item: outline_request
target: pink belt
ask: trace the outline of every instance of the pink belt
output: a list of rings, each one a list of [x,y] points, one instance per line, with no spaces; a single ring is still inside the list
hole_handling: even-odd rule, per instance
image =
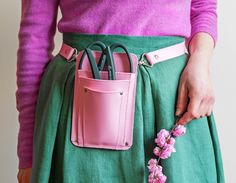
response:
[[[185,45],[185,42],[182,42],[180,43],[153,51],[145,53],[143,53],[139,62],[140,65],[144,65],[150,67],[151,67],[155,64],[172,58],[177,57],[186,53],[188,54],[188,52]],[[59,52],[61,56],[62,56],[69,62],[73,61],[76,57],[78,54],[78,50],[63,42],[61,48]],[[144,61],[144,56],[145,56],[149,64],[145,64],[147,63]]]

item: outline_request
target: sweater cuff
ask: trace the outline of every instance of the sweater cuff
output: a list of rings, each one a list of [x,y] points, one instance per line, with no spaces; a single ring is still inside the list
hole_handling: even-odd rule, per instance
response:
[[[217,31],[216,29],[213,29],[209,31],[209,29],[205,27],[198,27],[196,28],[192,31],[192,32],[190,37],[186,38],[186,47],[189,48],[189,44],[194,36],[195,36],[195,34],[202,32],[206,33],[212,37],[214,44],[214,49],[216,46],[216,44],[218,40]]]
[[[20,169],[24,168],[28,168],[32,167],[32,161],[33,153],[32,155],[33,149],[33,132],[32,128],[28,127],[26,129],[26,124],[22,125],[21,124],[20,129],[18,135],[17,153],[18,157],[18,168]],[[32,127],[32,125],[30,126]],[[22,123],[22,120],[21,121]]]

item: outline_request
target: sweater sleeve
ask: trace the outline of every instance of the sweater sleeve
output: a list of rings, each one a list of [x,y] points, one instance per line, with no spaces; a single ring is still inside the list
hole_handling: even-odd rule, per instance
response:
[[[18,113],[19,126],[17,148],[17,153],[19,160],[18,168],[26,168],[32,166],[32,157],[33,137],[36,103],[41,78],[44,70],[49,61],[53,58],[52,52],[54,48],[54,36],[56,31],[57,15],[59,0],[22,0],[21,5],[21,18],[18,33],[19,46],[17,52],[17,59],[16,80],[17,88],[15,92],[16,102],[16,106]]]
[[[189,45],[189,43],[194,35],[199,32],[203,32],[208,33],[213,39],[214,43],[214,47],[217,41],[217,0],[192,0],[191,3],[190,20],[191,18],[191,33],[190,37],[186,39],[186,45]]]

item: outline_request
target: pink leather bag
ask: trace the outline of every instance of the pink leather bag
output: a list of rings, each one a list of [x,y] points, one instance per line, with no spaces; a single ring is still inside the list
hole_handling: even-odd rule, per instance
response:
[[[117,150],[127,150],[133,145],[133,133],[134,117],[135,105],[136,85],[138,61],[137,55],[133,53],[129,53],[133,63],[133,72],[130,72],[129,67],[129,63],[127,55],[125,52],[116,52],[112,53],[115,62],[116,73],[115,71],[116,79],[114,80],[108,80],[108,71],[102,70],[99,72],[101,77],[100,79],[94,79],[88,57],[84,57],[82,69],[78,69],[84,50],[82,50],[76,58],[76,64],[74,85],[73,108],[71,132],[71,140],[74,145],[80,147],[101,148]],[[92,52],[97,64],[101,57],[102,51],[92,50]]]

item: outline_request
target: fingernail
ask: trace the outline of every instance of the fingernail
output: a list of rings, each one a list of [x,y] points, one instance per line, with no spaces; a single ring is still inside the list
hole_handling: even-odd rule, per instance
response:
[[[177,109],[175,114],[178,116],[180,113],[180,109]]]

